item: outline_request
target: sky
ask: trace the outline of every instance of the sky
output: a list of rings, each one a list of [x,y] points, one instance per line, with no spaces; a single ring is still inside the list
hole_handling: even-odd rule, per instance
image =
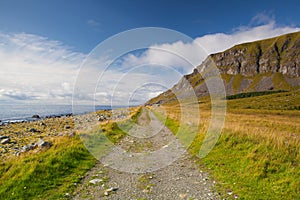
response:
[[[141,103],[170,87],[184,74],[191,72],[194,67],[201,63],[206,56],[229,48],[236,44],[272,37],[300,30],[300,22],[299,1],[218,1],[211,0],[185,1],[174,1],[164,0],[160,1],[132,0],[128,1],[104,0],[25,0],[0,0],[0,104],[15,103],[22,104],[27,103],[70,104],[74,98],[81,99],[82,103],[93,102],[97,104],[110,104],[113,97],[118,97],[115,104],[134,103]],[[142,51],[129,52],[117,61],[101,58],[102,63],[108,62],[113,63],[101,79],[100,75],[103,69],[94,65],[82,80],[88,82],[79,89],[88,91],[74,94],[78,85],[78,78],[86,61],[90,61],[91,52],[102,42],[115,35],[128,30],[142,27],[159,27],[173,30],[181,33],[191,38],[189,42],[178,40],[149,44],[149,48]],[[161,51],[162,50],[181,55],[191,61],[192,65],[184,63],[170,54]],[[93,87],[89,90],[88,78],[95,74],[99,75],[94,77]],[[194,50],[200,44],[204,51]],[[160,49],[160,51],[152,49],[151,46]],[[158,65],[167,66],[167,68],[158,67]],[[158,80],[164,80],[158,84]]]

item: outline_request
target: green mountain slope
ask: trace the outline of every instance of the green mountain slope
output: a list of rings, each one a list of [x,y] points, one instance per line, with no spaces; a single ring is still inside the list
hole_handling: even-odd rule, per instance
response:
[[[237,45],[223,52],[210,55],[202,64],[196,67],[192,73],[184,76],[174,87],[155,98],[150,100],[147,104],[159,104],[175,100],[181,93],[180,98],[187,98],[189,97],[184,95],[186,88],[186,81],[188,81],[193,88],[198,97],[208,96],[208,89],[205,83],[206,79],[200,74],[207,69],[212,64],[218,68],[224,83],[227,95],[231,95],[240,93],[266,91],[284,90],[289,91],[300,89],[300,32],[296,32],[277,37],[243,44]]]

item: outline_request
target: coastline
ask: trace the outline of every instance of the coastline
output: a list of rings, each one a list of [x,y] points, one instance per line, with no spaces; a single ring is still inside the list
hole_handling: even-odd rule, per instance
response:
[[[101,110],[97,111],[84,114],[80,114],[76,115],[70,114],[57,115],[49,117],[39,118],[31,120],[24,120],[16,122],[2,123],[0,127],[0,156],[1,160],[6,160],[10,158],[19,156],[21,154],[31,152],[35,153],[42,149],[43,145],[48,146],[44,144],[46,144],[50,147],[57,137],[68,136],[72,137],[76,135],[81,131],[93,126],[102,121],[109,120],[112,118],[112,110]]]
[[[32,118],[32,120],[4,123],[0,124],[0,156],[1,160],[6,160],[12,157],[16,157],[21,154],[31,152],[35,153],[41,150],[44,144],[48,144],[48,147],[50,147],[57,137],[62,137],[64,136],[73,137],[83,131],[87,130],[92,127],[102,122],[111,120],[115,120],[125,118],[128,116],[127,109],[122,109],[110,110],[100,110],[92,112],[81,114],[74,115],[72,114],[67,114],[55,115],[50,117]]]
[[[36,121],[41,120],[47,118],[58,118],[73,115],[81,115],[103,110],[110,110],[113,108],[108,105],[98,105],[94,106],[84,105],[76,105],[75,109],[72,105],[21,105],[15,104],[17,105],[3,105],[2,113],[0,115],[0,126],[4,124],[15,123],[19,123],[31,121]]]

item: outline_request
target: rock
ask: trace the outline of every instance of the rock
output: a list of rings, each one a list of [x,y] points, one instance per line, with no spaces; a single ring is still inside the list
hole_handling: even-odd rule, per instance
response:
[[[187,195],[188,194],[181,194],[179,195],[180,199],[186,199]]]
[[[23,146],[21,150],[21,152],[25,152],[35,149],[37,145],[33,143],[33,144]]]
[[[69,113],[64,116],[69,117],[73,116],[73,113]]]
[[[1,140],[1,144],[6,144],[10,142],[10,138],[9,137]]]
[[[105,196],[109,196],[110,194],[111,193],[118,190],[119,189],[115,187],[111,187],[111,188],[105,190],[104,193]]]
[[[32,128],[28,131],[33,133],[40,132],[34,128]]]
[[[106,191],[104,191],[104,195],[107,196],[109,196],[109,193]]]
[[[120,188],[114,187],[112,187],[106,190],[108,192],[116,191]]]
[[[0,140],[4,139],[9,138],[8,136],[0,136]]]
[[[222,52],[212,54],[203,61],[203,63],[196,67],[193,72],[185,76],[171,89],[161,94],[157,98],[147,102],[146,105],[159,105],[173,100],[173,96],[178,90],[179,97],[189,97],[189,87],[186,87],[191,83],[196,95],[200,97],[209,95],[207,91],[207,85],[203,83],[206,77],[214,77],[213,72],[210,67],[215,65],[219,70],[221,74],[233,75],[233,78],[226,83],[225,87],[227,95],[239,92],[256,90],[255,88],[252,89],[248,88],[252,82],[251,78],[256,77],[256,75],[271,74],[279,73],[284,79],[295,79],[298,86],[300,75],[300,32],[297,32],[284,35],[274,38],[241,44],[235,46]],[[232,91],[232,81],[235,75],[243,75],[239,77],[240,82],[237,88]],[[282,86],[276,88],[272,85],[268,85],[264,90],[275,88],[277,90],[285,88]],[[201,76],[198,72],[203,73]],[[290,82],[289,85],[293,85]]]
[[[92,179],[94,180],[90,180],[89,183],[96,184],[104,181],[102,180],[104,179]]]
[[[67,125],[63,128],[68,129],[72,128],[71,127],[70,125]]]
[[[36,114],[32,116],[32,118],[39,119],[40,117],[40,116]]]
[[[41,121],[40,126],[46,126],[46,125],[43,121],[42,123]]]
[[[46,147],[50,147],[53,145],[49,142],[47,142],[42,139],[39,139],[38,142],[34,143],[40,148]]]

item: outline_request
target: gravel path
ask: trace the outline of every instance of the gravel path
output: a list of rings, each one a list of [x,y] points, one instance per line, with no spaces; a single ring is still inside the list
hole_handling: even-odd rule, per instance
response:
[[[157,199],[161,200],[192,199],[220,199],[217,193],[213,191],[215,182],[209,178],[207,173],[199,170],[194,162],[186,151],[170,130],[165,127],[154,115],[153,113],[144,108],[138,119],[138,124],[129,131],[130,135],[126,137],[117,145],[93,168],[78,187],[76,193],[77,195],[72,199],[102,199],[123,200],[128,199],[132,200]]]

